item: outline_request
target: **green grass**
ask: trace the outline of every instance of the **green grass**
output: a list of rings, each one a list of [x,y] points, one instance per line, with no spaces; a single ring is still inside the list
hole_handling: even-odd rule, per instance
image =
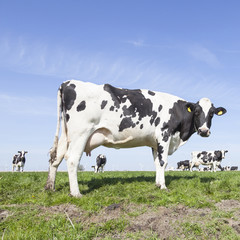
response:
[[[9,214],[7,218],[0,220],[0,235],[5,239],[92,239],[100,236],[100,239],[114,239],[113,232],[117,236],[125,231],[129,225],[128,221],[124,216],[97,224],[93,223],[87,225],[80,221],[74,221],[74,229],[64,213],[60,213],[42,212],[41,208],[55,206],[65,204],[72,204],[79,208],[83,212],[85,217],[98,213],[111,204],[118,203],[125,206],[130,204],[141,205],[142,210],[133,211],[127,215],[133,218],[143,213],[146,207],[155,207],[164,206],[169,207],[181,204],[188,207],[201,208],[209,207],[214,211],[212,215],[214,221],[208,223],[212,230],[219,224],[220,219],[224,217],[228,218],[232,218],[232,213],[215,211],[215,203],[222,200],[231,199],[240,200],[240,172],[219,172],[215,173],[207,172],[166,172],[166,185],[170,191],[162,191],[155,187],[155,172],[106,172],[103,174],[95,174],[91,172],[82,172],[78,174],[80,192],[84,195],[80,200],[69,196],[69,189],[68,176],[66,172],[61,172],[57,173],[56,186],[56,192],[44,191],[44,187],[47,177],[47,172],[0,173],[0,210],[7,210]],[[183,231],[188,239],[194,239],[194,236],[203,236],[205,229],[198,223],[191,223],[186,221],[182,226]],[[128,233],[131,239],[141,239],[138,233]],[[155,233],[151,233],[146,239],[157,239]],[[223,231],[229,234],[229,228],[224,227]],[[234,233],[231,232],[230,236],[235,237]]]

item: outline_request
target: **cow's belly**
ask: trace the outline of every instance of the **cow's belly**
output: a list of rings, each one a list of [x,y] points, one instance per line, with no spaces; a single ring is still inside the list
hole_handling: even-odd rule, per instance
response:
[[[155,147],[155,143],[152,138],[151,135],[141,135],[136,133],[138,132],[126,133],[126,132],[114,134],[109,129],[105,128],[99,128],[90,136],[85,147],[85,151],[87,155],[94,149],[101,145],[111,148],[129,148],[142,146],[146,146]]]

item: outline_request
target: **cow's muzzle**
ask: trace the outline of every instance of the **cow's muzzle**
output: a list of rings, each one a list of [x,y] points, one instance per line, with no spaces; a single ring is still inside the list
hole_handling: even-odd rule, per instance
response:
[[[198,130],[198,134],[202,137],[209,137],[211,133],[209,129],[207,128],[199,128]]]

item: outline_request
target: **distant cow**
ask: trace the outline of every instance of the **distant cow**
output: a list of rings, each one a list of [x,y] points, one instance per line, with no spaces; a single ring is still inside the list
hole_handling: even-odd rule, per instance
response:
[[[211,171],[213,169],[210,167],[205,167],[204,166],[203,171]]]
[[[238,170],[238,166],[233,166],[229,169],[232,171],[237,171]]]
[[[181,161],[177,163],[177,169],[188,170],[190,170],[190,161],[188,160],[183,160],[185,161]]]
[[[84,151],[89,156],[91,151],[101,145],[112,148],[130,148],[134,147],[147,146],[151,147],[154,159],[156,170],[156,185],[162,189],[166,189],[165,180],[165,169],[167,165],[167,156],[170,155],[186,142],[196,132],[202,137],[208,137],[210,134],[211,120],[215,114],[219,116],[226,113],[226,109],[221,107],[217,108],[213,105],[209,99],[203,98],[196,103],[192,103],[175,96],[168,94],[154,91],[137,89],[135,90],[116,88],[108,84],[98,85],[91,83],[72,80],[62,83],[58,91],[58,95],[57,99],[58,105],[58,117],[54,142],[53,146],[50,152],[49,168],[48,179],[44,189],[54,189],[57,169],[63,158],[67,160],[71,196],[81,197],[78,185],[77,172],[77,167]],[[61,135],[59,139],[60,131],[61,126]]]
[[[12,163],[12,170],[13,172],[16,167],[16,171],[20,171],[20,169],[22,173],[23,172],[26,160],[25,155],[25,154],[29,152],[26,151],[18,151],[18,155],[14,155]]]
[[[12,167],[12,168],[13,173],[17,165],[15,164],[17,164],[17,160],[18,154],[16,154],[13,156]]]
[[[217,172],[216,171],[216,169],[217,167],[221,169],[222,171],[221,162],[223,158],[224,160],[225,156],[225,155],[228,151],[221,150],[217,151],[204,151],[200,152],[198,151],[192,152],[192,160],[190,166],[190,170],[191,172],[193,167],[197,167],[199,170],[199,165],[207,165],[211,166],[211,171]]]
[[[96,165],[91,167],[95,168],[94,169],[96,174],[97,173],[100,172],[104,172],[103,168],[104,168],[105,165],[107,160],[106,161],[106,156],[102,154],[99,154],[97,157],[96,161]]]
[[[226,166],[222,168],[224,169],[222,170],[226,171],[230,171],[231,167],[230,166]]]

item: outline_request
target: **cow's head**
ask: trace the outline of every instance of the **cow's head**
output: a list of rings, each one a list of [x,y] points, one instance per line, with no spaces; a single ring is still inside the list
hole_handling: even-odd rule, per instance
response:
[[[203,137],[207,137],[209,136],[211,132],[210,133],[211,122],[214,115],[215,114],[219,116],[220,116],[226,113],[227,112],[225,108],[221,107],[215,108],[211,102],[208,98],[202,98],[200,101],[195,104],[189,103],[187,104],[187,108],[188,112],[192,112],[194,115],[194,125],[195,129],[199,135]]]

